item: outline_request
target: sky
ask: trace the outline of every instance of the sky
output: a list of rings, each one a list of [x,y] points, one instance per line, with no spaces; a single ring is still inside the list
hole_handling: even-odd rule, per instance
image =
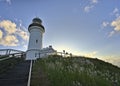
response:
[[[43,21],[42,23],[45,28],[45,32],[43,38],[43,47],[47,47],[50,45],[52,45],[54,49],[55,49],[60,52],[64,50],[69,53],[73,53],[74,55],[78,55],[92,57],[102,59],[102,60],[110,62],[116,65],[120,66],[120,0],[0,0],[0,49],[5,49],[9,48],[21,50],[26,51],[27,49],[29,38],[28,26],[32,23],[32,19],[36,17],[38,17]]]

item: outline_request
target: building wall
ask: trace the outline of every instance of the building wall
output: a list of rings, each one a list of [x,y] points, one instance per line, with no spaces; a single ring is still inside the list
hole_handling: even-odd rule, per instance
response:
[[[32,50],[28,50],[26,53],[26,60],[34,60],[40,57],[38,54],[39,54],[40,50],[34,50],[36,49]]]
[[[26,55],[27,59],[26,57],[26,60],[34,60],[38,58],[43,58],[49,55],[53,55],[57,53],[57,51],[52,48],[46,48],[39,50],[40,49],[35,49],[27,50]]]
[[[30,31],[29,45],[28,45],[28,50],[31,50],[31,49],[42,49],[42,35],[43,35],[43,32],[41,32],[41,27],[34,26],[29,28],[33,28]],[[33,29],[34,28],[34,29]]]
[[[29,59],[34,59],[39,58],[39,57],[38,53],[39,55],[41,48],[42,50],[42,41],[43,35],[42,28],[37,26],[33,26],[29,28],[30,35],[29,40],[28,49],[26,53],[26,57],[27,61]]]

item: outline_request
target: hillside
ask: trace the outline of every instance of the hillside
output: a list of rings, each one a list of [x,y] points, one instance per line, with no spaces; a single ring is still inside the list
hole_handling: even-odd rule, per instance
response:
[[[36,61],[33,65],[32,77],[31,86],[40,86],[38,85],[45,86],[120,86],[120,68],[109,63],[102,61],[98,59],[89,58],[81,57],[72,57],[64,58],[60,56],[49,56],[48,58],[44,58],[36,60]],[[48,84],[45,84],[46,83]]]

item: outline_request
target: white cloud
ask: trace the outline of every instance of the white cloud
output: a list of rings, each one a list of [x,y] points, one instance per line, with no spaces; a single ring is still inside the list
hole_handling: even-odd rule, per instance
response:
[[[105,61],[113,64],[120,67],[120,57],[118,56],[105,56],[100,58],[98,58],[104,60]]]
[[[25,31],[21,29],[18,29],[16,32],[16,34],[22,38],[22,39],[27,40],[28,40],[29,36],[28,38],[28,33]]]
[[[7,0],[5,1],[9,4],[11,4],[11,0]]]
[[[109,24],[109,22],[104,21],[102,24],[103,27],[107,27]]]
[[[91,6],[86,6],[84,9],[85,12],[89,12],[93,7],[93,5],[89,5]]]
[[[95,51],[87,53],[85,52],[81,52],[81,55],[87,57],[91,57],[92,58],[96,57],[96,56],[98,53],[98,51]]]
[[[6,46],[16,46],[20,44],[17,42],[19,42],[17,38],[13,35],[8,35],[6,36],[1,39],[0,40],[0,44]]]
[[[3,34],[3,33],[0,29],[0,40],[2,38]]]
[[[0,0],[0,2],[4,2],[9,4],[10,5],[11,5],[11,1],[13,0]]]
[[[120,14],[119,13],[119,9],[117,8],[115,8],[112,13],[113,16],[114,14],[117,18]]]
[[[119,9],[117,8],[115,8],[112,13],[112,15],[113,15],[117,18],[113,20],[110,24],[113,28],[114,29],[110,32],[108,37],[110,37],[119,32],[120,32],[120,18]]]
[[[113,36],[115,33],[115,31],[111,31],[108,36],[109,37]]]
[[[120,31],[120,16],[118,17],[116,18],[118,19],[116,19],[111,22],[111,26],[115,27],[114,28],[114,31]]]
[[[23,48],[26,50],[27,49],[27,45],[23,45]]]
[[[95,6],[98,2],[98,0],[90,0],[89,4],[84,7],[84,11],[87,12],[89,12],[92,8],[96,7]]]
[[[95,57],[98,52],[99,51],[95,51],[91,52],[85,55],[85,56],[90,57]]]
[[[98,0],[91,0],[92,3],[98,3]]]
[[[108,37],[110,37],[119,32],[120,32],[120,16],[118,17],[114,20],[112,21],[110,25],[114,28],[113,29],[109,34]]]
[[[119,9],[118,8],[114,8],[114,9],[111,14],[116,18],[112,21],[110,22],[103,22],[102,25],[104,27],[110,26],[114,28],[109,32],[108,37],[111,37],[115,34],[119,34],[120,30],[120,18]]]
[[[4,21],[0,21],[0,28],[2,28],[9,34],[15,33],[17,29],[16,28],[16,24],[9,20],[2,20]]]
[[[0,33],[0,45],[7,46],[17,46],[21,44],[21,40],[18,38],[21,37],[22,41],[25,42],[28,40],[28,35],[27,31],[24,30],[25,28],[24,29],[21,23],[20,26],[17,26],[17,24],[9,20],[3,20],[1,21],[0,22],[0,30],[1,28]],[[4,33],[4,37],[3,35]]]
[[[115,8],[113,11],[113,13],[118,13],[119,12],[118,8]]]

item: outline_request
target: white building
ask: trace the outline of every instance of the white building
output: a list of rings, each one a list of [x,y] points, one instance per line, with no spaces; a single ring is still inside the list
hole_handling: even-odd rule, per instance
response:
[[[42,44],[43,34],[45,31],[45,29],[43,25],[42,26],[42,22],[39,18],[35,18],[31,21],[33,22],[29,25],[28,30],[30,34],[29,40],[28,49],[26,52],[26,59],[28,60],[35,59],[39,58],[47,56],[45,55],[55,54],[56,52],[52,47],[52,46],[47,47],[49,48],[42,48]]]

